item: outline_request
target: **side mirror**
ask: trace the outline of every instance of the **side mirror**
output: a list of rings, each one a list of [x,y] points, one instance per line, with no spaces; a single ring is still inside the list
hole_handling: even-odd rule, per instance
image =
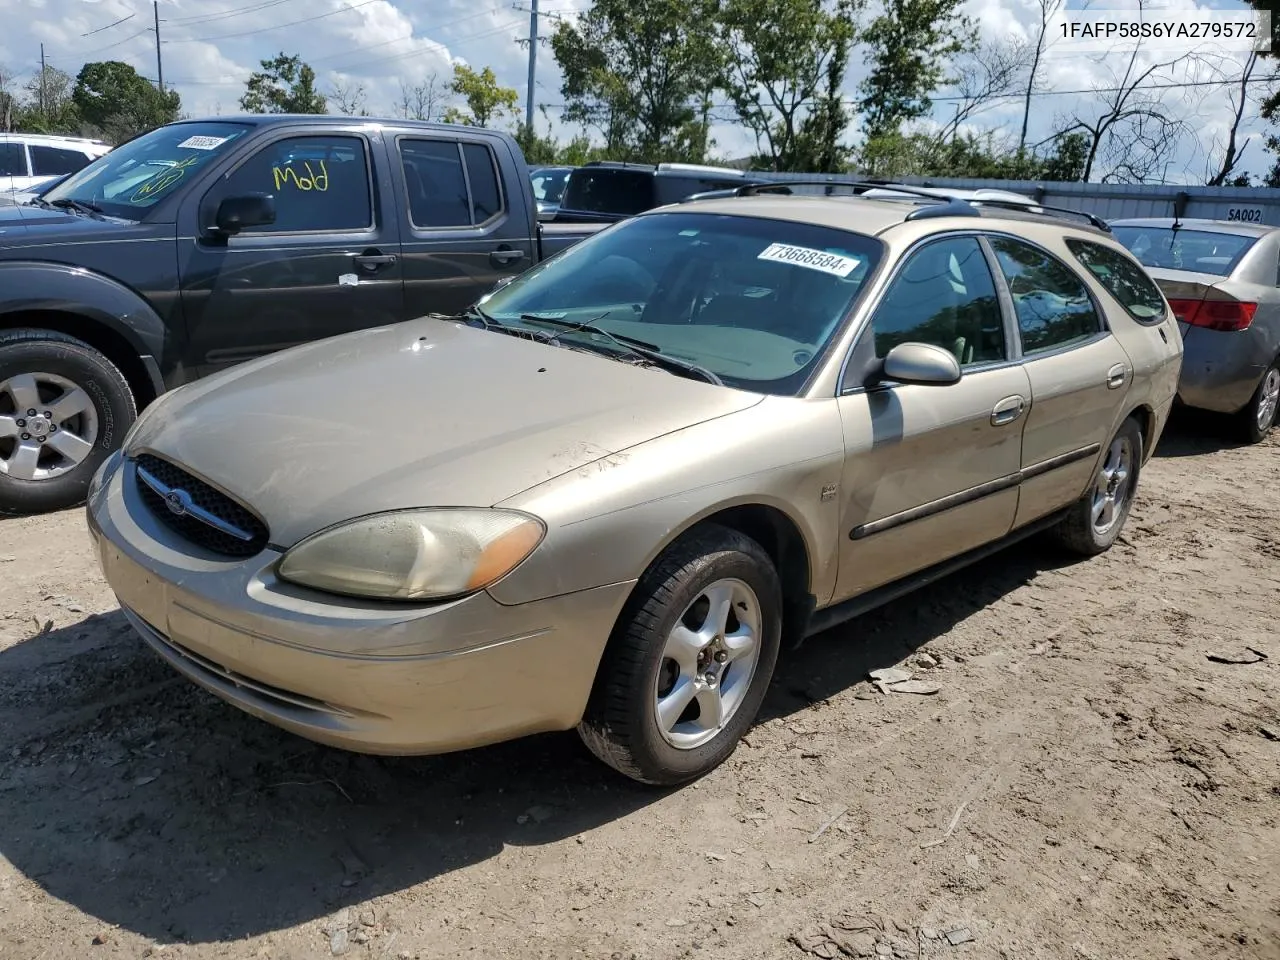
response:
[[[881,379],[916,384],[949,385],[961,380],[961,370],[957,358],[949,351],[935,345],[913,342],[899,344],[891,349],[884,359]]]
[[[275,197],[267,194],[248,194],[224,198],[218,206],[215,222],[218,231],[226,235],[235,235],[245,228],[273,224],[276,219]]]

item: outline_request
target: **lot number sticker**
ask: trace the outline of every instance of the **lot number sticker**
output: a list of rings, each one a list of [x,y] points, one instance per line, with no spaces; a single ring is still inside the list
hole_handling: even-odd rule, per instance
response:
[[[809,248],[773,243],[758,255],[757,259],[792,264],[827,273],[842,278],[846,277],[861,263],[858,259]]]
[[[226,137],[200,136],[192,136],[177,145],[177,149],[188,149],[213,150],[226,141]]]

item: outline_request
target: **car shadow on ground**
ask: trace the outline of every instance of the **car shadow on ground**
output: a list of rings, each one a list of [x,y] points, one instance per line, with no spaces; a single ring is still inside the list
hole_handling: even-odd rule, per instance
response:
[[[1237,438],[1235,425],[1229,416],[1188,408],[1176,408],[1172,414],[1164,432],[1157,443],[1154,457],[1161,458],[1193,457],[1249,446],[1244,441]]]
[[[364,757],[316,746],[242,714],[178,678],[135,637],[117,611],[29,639],[0,654],[0,854],[49,894],[104,922],[161,942],[227,942],[307,922],[499,855],[504,848],[564,843],[568,861],[596,856],[572,840],[665,798],[669,792],[634,785],[591,759],[572,733],[549,735],[449,756],[404,759]],[[868,670],[894,664],[977,611],[1067,560],[1037,537],[901,600],[812,638],[783,656],[762,718],[791,715],[866,680]]]

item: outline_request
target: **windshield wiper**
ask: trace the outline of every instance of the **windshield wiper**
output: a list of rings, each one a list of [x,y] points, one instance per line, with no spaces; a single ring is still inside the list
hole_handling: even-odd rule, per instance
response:
[[[457,315],[430,314],[433,318],[455,320],[462,318],[478,319],[484,329],[495,331],[509,335],[549,343],[555,339],[554,335],[544,331],[528,330],[506,324],[497,320],[477,305],[473,304]]]
[[[43,201],[49,207],[64,209],[71,208],[90,215],[91,216],[99,216],[104,212],[100,206],[89,202],[70,198],[61,198],[51,201]],[[39,198],[41,201],[45,198]]]
[[[564,332],[587,332],[602,336],[629,354],[643,358],[656,365],[669,371],[694,376],[718,386],[724,386],[723,382],[716,374],[699,365],[664,354],[657,345],[621,334],[615,334],[597,325],[596,322],[608,313],[589,321],[576,322],[533,314],[522,314],[520,320],[527,322],[533,322],[563,328]]]

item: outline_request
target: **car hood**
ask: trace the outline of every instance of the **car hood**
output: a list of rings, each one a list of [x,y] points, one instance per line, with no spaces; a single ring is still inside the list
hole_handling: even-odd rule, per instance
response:
[[[102,220],[84,215],[27,204],[0,204],[0,251],[7,247],[49,242],[64,239],[86,239],[95,234],[114,237],[122,231],[136,225],[126,221]]]
[[[328,525],[361,515],[416,506],[490,506],[534,486],[645,441],[761,402],[762,396],[448,321],[425,319],[345,335],[291,349],[242,365],[169,393],[147,412],[129,440],[128,455],[150,452],[172,460],[252,506],[269,525],[272,542],[283,548]]]

